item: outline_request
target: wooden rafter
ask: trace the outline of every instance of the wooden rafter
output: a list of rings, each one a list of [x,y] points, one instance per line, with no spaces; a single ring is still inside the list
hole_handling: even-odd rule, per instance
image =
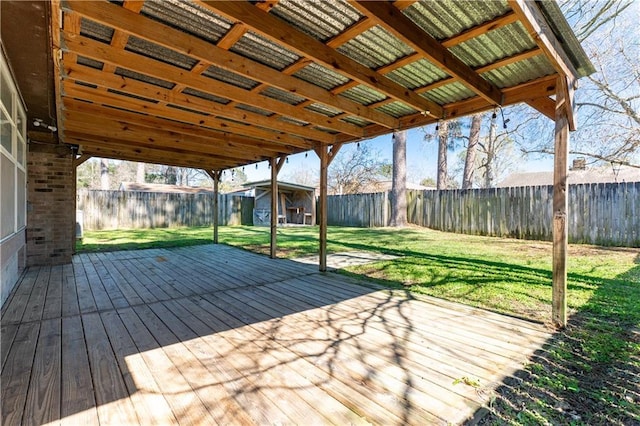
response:
[[[556,86],[556,74],[544,77],[539,79],[512,87],[504,89],[504,101],[503,106],[511,105],[524,102],[528,100],[543,97],[547,97],[555,94]],[[477,95],[476,97],[449,104],[445,106],[445,113],[447,117],[453,118],[472,114],[489,110],[495,107],[495,106]],[[417,113],[400,119],[401,125],[399,130],[428,125],[436,122],[435,118],[424,116],[423,114]],[[365,128],[368,139],[377,136],[387,133],[385,129],[376,125],[371,125]],[[342,135],[336,138],[336,142],[351,142],[352,138],[347,138]]]
[[[294,150],[293,148],[271,142],[263,141],[245,137],[230,133],[214,132],[196,125],[183,124],[151,116],[137,114],[96,105],[89,105],[83,102],[71,101],[66,104],[65,116],[73,121],[80,121],[82,126],[98,121],[98,127],[110,124],[115,127],[132,132],[134,128],[140,131],[139,138],[144,139],[153,138],[153,135],[162,135],[188,138],[188,142],[194,142],[199,141],[208,147],[217,149],[222,154],[227,151],[241,153],[252,154],[257,156],[261,153],[266,156],[274,155]],[[99,121],[95,117],[101,117]]]
[[[426,58],[444,70],[464,83],[477,94],[496,105],[500,105],[502,101],[502,95],[499,89],[481,76],[445,48],[434,38],[420,30],[418,26],[390,3],[371,1],[355,1],[350,3],[361,12],[375,21]]]
[[[198,1],[214,12],[222,15],[235,22],[242,22],[254,31],[299,54],[308,57],[321,64],[335,70],[351,79],[367,85],[375,85],[377,90],[387,95],[414,107],[435,117],[441,117],[442,110],[441,106],[420,96],[396,83],[375,71],[345,56],[310,36],[292,27],[275,17],[244,1],[209,1]]]
[[[538,46],[544,51],[546,56],[558,73],[566,78],[566,84],[563,85],[565,91],[563,94],[569,102],[570,107],[567,111],[567,119],[570,130],[576,130],[577,126],[577,122],[575,114],[575,106],[573,100],[573,93],[577,85],[577,80],[580,75],[564,50],[560,42],[546,23],[545,19],[535,2],[528,2],[524,0],[509,0],[509,4],[525,27]]]
[[[131,52],[120,50],[88,38],[63,32],[62,37],[64,49],[92,59],[115,64],[126,64],[127,68],[136,72],[164,80],[181,82],[190,87],[217,96],[224,96],[244,104],[251,105],[283,115],[310,122],[323,127],[355,136],[362,136],[362,129],[357,126],[322,115],[311,111],[298,109],[294,106],[263,95],[256,94],[236,86],[205,77],[194,75],[187,71]]]
[[[387,115],[369,108],[343,97],[339,97],[315,85],[287,75],[276,70],[209,43],[185,33],[154,21],[136,13],[132,13],[121,7],[105,2],[78,2],[72,4],[72,10],[92,20],[117,29],[123,33],[127,31],[135,36],[190,56],[203,62],[207,68],[211,64],[271,86],[300,95],[340,110],[360,116],[370,121],[392,128],[397,127],[397,120]]]
[[[66,80],[73,80],[81,82],[94,82],[99,86],[140,97],[159,100],[165,103],[180,106],[195,111],[241,122],[250,122],[263,128],[277,130],[283,133],[301,138],[329,143],[333,141],[334,137],[327,133],[307,127],[287,123],[272,116],[268,117],[251,111],[243,110],[191,95],[176,92],[126,77],[102,72],[82,65],[73,64],[65,67],[64,76]],[[154,106],[147,102],[149,108],[151,108],[161,116],[191,123],[209,126],[205,123],[201,123],[203,117],[199,114],[188,113],[177,115],[173,111]],[[93,97],[93,93],[85,86],[83,95],[76,91],[75,96],[88,100]],[[121,101],[119,108],[126,108],[125,100]],[[138,104],[132,104],[131,108],[137,108]]]
[[[214,116],[208,116],[178,109],[158,106],[153,103],[142,100],[138,100],[113,93],[94,93],[89,89],[76,85],[69,86],[65,83],[63,87],[66,97],[81,99],[90,97],[93,103],[129,110],[135,110],[150,115],[191,124],[203,126],[223,132],[270,141],[305,149],[310,149],[315,144],[311,141],[302,139],[256,127],[220,119]]]

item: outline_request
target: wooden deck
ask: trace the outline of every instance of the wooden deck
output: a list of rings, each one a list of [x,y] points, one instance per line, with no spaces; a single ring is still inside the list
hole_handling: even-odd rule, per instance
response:
[[[151,250],[77,255],[71,265],[29,268],[3,311],[1,340],[2,424],[296,424],[458,424],[474,414],[504,377],[520,369],[528,356],[550,336],[541,326],[460,305],[425,298],[420,300],[356,283],[336,273],[320,274],[315,266],[271,259],[226,246],[209,245],[167,250]],[[481,388],[454,382],[464,377],[480,381]]]

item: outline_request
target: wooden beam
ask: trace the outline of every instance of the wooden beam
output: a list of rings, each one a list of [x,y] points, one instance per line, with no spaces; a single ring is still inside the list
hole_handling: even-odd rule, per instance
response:
[[[557,75],[551,75],[512,87],[504,89],[504,101],[503,106],[511,105],[523,102],[531,99],[555,95]],[[447,117],[459,117],[486,111],[495,107],[480,96],[445,105],[445,112]],[[434,123],[438,121],[433,118],[417,113],[400,119],[401,125],[397,130],[402,130]],[[370,125],[365,128],[366,138],[371,138],[389,133],[387,129],[376,125]],[[352,142],[358,140],[345,135],[339,135],[336,139],[336,143]]]
[[[508,11],[503,15],[490,20],[464,31],[441,42],[442,46],[446,48],[449,48],[489,32],[513,23],[518,20],[518,16],[512,11]]]
[[[455,56],[435,39],[426,33],[391,3],[374,1],[355,1],[350,3],[367,16],[375,21],[430,61],[461,81],[477,94],[496,106],[502,104],[502,93],[496,86],[483,78],[470,67]]]
[[[514,11],[537,45],[544,51],[547,58],[551,63],[559,74],[569,76],[575,79],[581,77],[564,50],[561,44],[549,26],[543,14],[538,8],[537,3],[525,0],[508,0],[509,5]]]
[[[278,214],[278,187],[277,178],[279,169],[278,168],[277,157],[271,157],[269,161],[271,172],[271,193],[270,204],[271,208],[270,225],[270,257],[274,260],[277,256],[277,236]]]
[[[358,21],[353,24],[340,33],[335,36],[325,43],[327,46],[335,49],[360,34],[375,26],[375,22],[374,22],[366,17],[363,17]]]
[[[148,128],[155,132],[161,130],[166,132],[194,137],[196,141],[204,141],[205,145],[219,148],[222,152],[227,149],[235,152],[267,156],[279,154],[285,152],[294,151],[294,147],[276,143],[267,143],[262,140],[216,131],[190,124],[176,122],[148,115],[138,114],[95,104],[91,104],[73,99],[67,99],[65,103],[65,114],[68,119],[77,120],[84,122],[97,122],[104,125],[104,120],[118,121],[120,128],[126,128],[128,124],[136,125]],[[95,117],[104,117],[102,119]]]
[[[569,128],[567,110],[570,106],[569,101],[565,96],[565,91],[562,87],[565,83],[563,75],[558,77],[556,98],[554,172],[553,195],[553,265],[552,278],[553,282],[552,301],[552,321],[557,327],[564,328],[567,323],[567,260],[568,238],[568,224],[567,220],[568,208],[568,184],[567,180],[568,172]]]
[[[70,86],[65,83],[63,86],[66,98],[84,99],[95,103],[128,110],[141,112],[150,116],[155,116],[194,125],[202,125],[230,136],[235,133],[240,139],[244,136],[261,140],[262,142],[271,141],[282,143],[284,151],[289,147],[308,149],[313,146],[313,142],[283,134],[273,132],[255,127],[229,121],[212,116],[208,116],[178,109],[159,106],[154,103],[131,98],[113,93],[96,92],[89,88],[75,85]]]
[[[580,77],[579,73],[552,30],[548,25],[546,19],[538,7],[538,3],[524,0],[509,0],[507,1],[538,46],[544,51],[547,58],[559,74],[567,77],[562,87],[565,92],[563,95],[567,102],[567,106],[566,113],[569,127],[572,131],[577,129],[577,119],[575,111],[574,96],[574,91],[577,87],[577,81]]]
[[[73,167],[76,168],[85,162],[89,160],[92,156],[85,154],[81,154],[81,155],[73,159]]]
[[[79,55],[124,67],[131,70],[163,80],[183,84],[189,87],[211,94],[234,100],[244,104],[250,105],[286,116],[311,123],[340,132],[355,135],[362,135],[362,128],[304,109],[299,109],[292,105],[262,95],[256,94],[241,88],[209,78],[191,73],[181,69],[132,52],[120,50],[88,38],[63,32],[63,46],[66,51],[73,51]]]
[[[51,26],[51,35],[53,66],[53,77],[55,93],[55,99],[56,117],[62,117],[62,105],[61,78],[62,72],[61,68],[62,64],[63,50],[61,46],[61,30],[63,22],[60,21],[63,16],[60,6],[60,0],[51,0],[50,22]],[[57,120],[57,137],[64,142],[65,134],[64,122],[61,120]]]
[[[416,94],[388,78],[345,56],[319,41],[287,24],[278,18],[263,11],[247,2],[233,1],[220,1],[206,0],[199,3],[235,22],[242,22],[253,30],[269,39],[294,51],[300,55],[308,57],[321,64],[365,85],[370,86],[383,93],[398,100],[406,103],[421,111],[425,111],[436,117],[442,117],[442,108],[436,103],[428,100]]]
[[[276,167],[276,174],[278,174],[281,170],[283,166],[286,161],[287,157],[287,155],[283,155],[279,157],[278,156]]]
[[[213,205],[213,243],[218,244],[219,237],[218,233],[219,217],[219,185],[220,177],[223,171],[217,170],[207,171],[213,179],[214,194]]]
[[[204,155],[195,156],[183,154],[178,154],[161,150],[139,147],[135,147],[115,141],[103,140],[97,140],[91,135],[87,136],[71,132],[67,138],[67,143],[77,144],[81,146],[84,153],[91,156],[157,164],[168,165],[179,167],[186,167],[202,169],[216,167],[235,167],[243,164],[228,164],[214,157],[202,156]]]
[[[172,132],[161,128],[153,128],[106,118],[107,117],[95,117],[90,114],[74,111],[65,111],[65,118],[68,131],[74,131],[129,142],[141,146],[156,148],[178,149],[188,152],[216,155],[222,158],[232,159],[240,161],[262,161],[266,155],[259,150],[250,150],[246,147],[225,143],[220,139],[205,137],[199,137],[183,133]]]
[[[195,111],[240,122],[248,122],[274,131],[268,140],[276,139],[282,142],[286,139],[292,138],[296,139],[300,138],[329,143],[334,140],[333,136],[327,133],[307,127],[287,123],[274,117],[269,117],[249,111],[239,109],[195,96],[179,93],[150,84],[138,81],[127,77],[111,74],[79,65],[73,64],[65,67],[64,80],[73,80],[93,84],[120,92],[179,106]],[[156,105],[147,105],[147,109],[152,108],[155,112],[144,111],[151,114],[189,123],[216,128],[224,121],[217,121],[211,124],[202,123],[202,115],[172,108],[167,109]],[[89,87],[81,87],[74,93],[74,97],[87,100],[95,96]],[[119,108],[132,109],[139,112],[139,103],[130,103],[130,108],[126,108],[126,104],[121,103]],[[117,98],[130,102],[120,95],[112,94]],[[177,110],[188,114],[176,114]],[[238,134],[247,134],[238,130]],[[306,142],[310,147],[312,142]],[[103,97],[97,99],[107,99]]]
[[[370,121],[392,128],[397,127],[397,120],[388,115],[367,107],[343,97],[339,97],[322,88],[294,77],[284,74],[277,70],[211,44],[198,38],[159,23],[136,13],[132,13],[121,7],[105,2],[79,2],[70,4],[72,10],[92,20],[157,44],[195,58],[206,63],[210,63],[232,72],[240,74],[265,84],[306,97],[317,102],[360,116]]]
[[[555,121],[555,108],[556,102],[552,99],[547,96],[543,97],[531,99],[525,101],[528,105],[535,109],[550,119]]]

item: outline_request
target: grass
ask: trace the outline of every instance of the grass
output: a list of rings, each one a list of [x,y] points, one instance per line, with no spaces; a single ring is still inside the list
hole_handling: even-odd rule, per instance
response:
[[[499,387],[483,423],[488,424],[640,424],[640,249],[607,249],[590,246],[570,245],[569,250],[568,305],[571,316],[568,328],[558,332],[531,360],[530,365]],[[341,273],[368,277],[390,287],[407,289],[412,292],[446,299],[538,321],[550,319],[551,291],[551,243],[450,234],[414,227],[399,230],[386,228],[368,229],[334,227],[328,231],[328,252],[363,250],[400,255],[398,259],[349,268]],[[85,242],[78,249],[85,250],[180,246],[211,242],[211,228],[183,229],[86,232]],[[317,253],[317,227],[278,228],[278,251],[280,257],[295,257]],[[220,227],[220,242],[263,253],[269,251],[269,229],[256,227]]]

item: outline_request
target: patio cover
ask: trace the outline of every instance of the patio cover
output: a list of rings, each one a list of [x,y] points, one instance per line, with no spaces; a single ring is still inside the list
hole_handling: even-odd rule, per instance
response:
[[[321,201],[326,192],[326,169],[342,144],[524,101],[557,122],[556,143],[564,154],[557,156],[556,183],[565,186],[568,130],[576,128],[572,102],[577,79],[594,70],[554,1],[342,1],[184,1],[172,0],[95,2],[54,0],[50,3],[2,1],[2,38],[29,109],[30,140],[76,145],[82,155],[77,163],[93,156],[202,168],[216,178],[222,170],[269,159],[274,181],[286,155],[312,150],[321,158]],[[47,116],[56,121],[57,133],[44,133],[30,123]],[[553,210],[560,217],[567,212],[563,186]],[[326,215],[320,202],[321,238],[326,231]],[[47,52],[42,52],[43,38],[49,27],[51,37]]]

